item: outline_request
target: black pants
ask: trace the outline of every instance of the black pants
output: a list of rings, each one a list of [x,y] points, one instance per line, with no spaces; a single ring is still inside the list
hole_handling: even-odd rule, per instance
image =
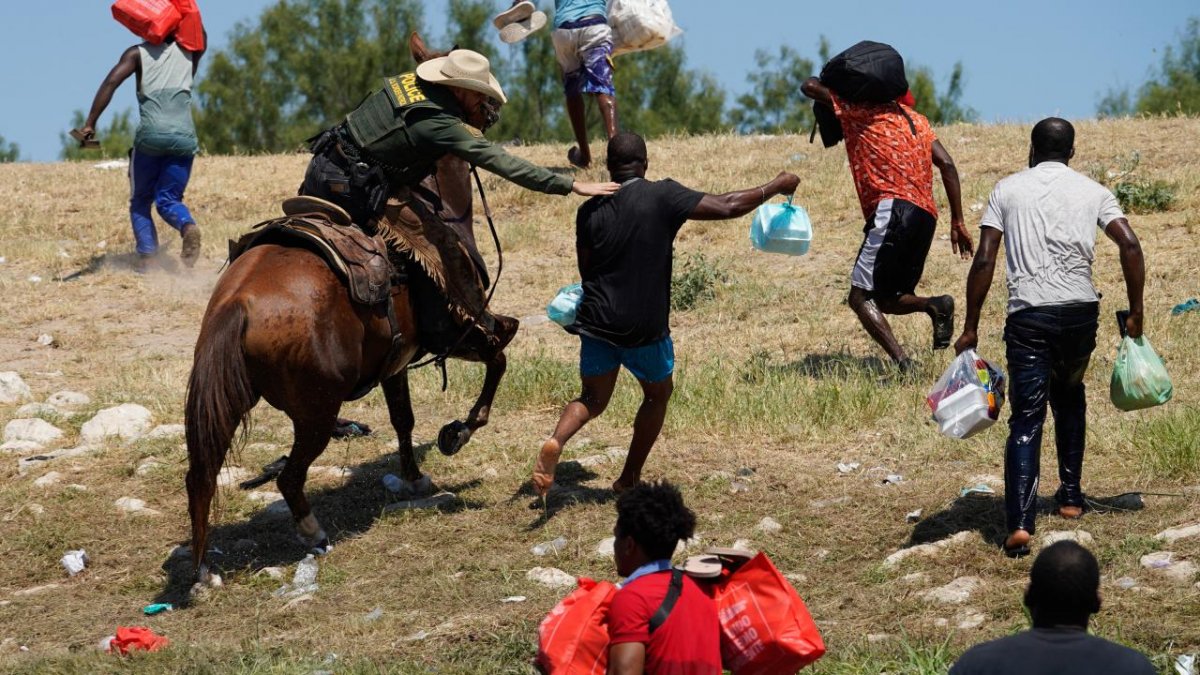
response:
[[[1023,529],[1033,534],[1039,478],[1041,441],[1048,401],[1055,420],[1055,439],[1058,457],[1060,486],[1055,496],[1060,505],[1083,506],[1081,476],[1086,427],[1086,402],[1083,378],[1095,346],[1098,318],[1098,303],[1078,304],[1030,308],[1009,315],[1004,336],[1007,347],[1011,412],[1005,462],[1005,505],[1008,530]]]

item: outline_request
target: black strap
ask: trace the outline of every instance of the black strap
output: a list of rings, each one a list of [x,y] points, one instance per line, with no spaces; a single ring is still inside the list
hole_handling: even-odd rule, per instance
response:
[[[661,605],[649,621],[649,632],[652,633],[659,628],[665,623],[679,598],[682,592],[684,571],[675,567],[672,571],[672,577],[665,597]]]

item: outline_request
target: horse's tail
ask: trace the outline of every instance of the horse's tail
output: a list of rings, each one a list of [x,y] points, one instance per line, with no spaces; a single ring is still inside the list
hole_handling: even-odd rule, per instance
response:
[[[192,529],[192,560],[199,571],[206,549],[209,508],[216,491],[218,475],[239,424],[243,424],[243,434],[247,431],[251,411],[258,398],[250,379],[243,348],[247,318],[244,306],[236,301],[219,307],[205,320],[195,350],[194,365],[189,379],[185,408],[185,423],[189,465],[186,480]]]

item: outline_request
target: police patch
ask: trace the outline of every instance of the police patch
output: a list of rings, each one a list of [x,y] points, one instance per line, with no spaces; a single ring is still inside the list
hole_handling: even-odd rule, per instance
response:
[[[404,107],[411,104],[426,101],[427,97],[418,84],[417,75],[410,72],[385,79],[385,88],[391,101],[396,108]]]
[[[483,138],[484,136],[483,132],[477,128],[464,122],[462,124],[468,132],[471,135],[476,138]]]

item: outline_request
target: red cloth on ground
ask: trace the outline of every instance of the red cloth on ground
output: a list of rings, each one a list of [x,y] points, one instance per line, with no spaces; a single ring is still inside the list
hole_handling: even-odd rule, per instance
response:
[[[720,630],[715,603],[688,577],[684,577],[683,590],[668,618],[652,635],[649,631],[649,620],[663,603],[672,576],[669,570],[640,577],[618,591],[613,600],[609,615],[609,632],[611,644],[638,642],[646,644],[646,673],[653,675],[717,675],[721,674]]]
[[[118,627],[115,636],[108,647],[110,652],[117,652],[123,655],[135,650],[155,651],[170,644],[168,639],[155,633],[150,629],[145,627],[137,626],[133,627]]]

